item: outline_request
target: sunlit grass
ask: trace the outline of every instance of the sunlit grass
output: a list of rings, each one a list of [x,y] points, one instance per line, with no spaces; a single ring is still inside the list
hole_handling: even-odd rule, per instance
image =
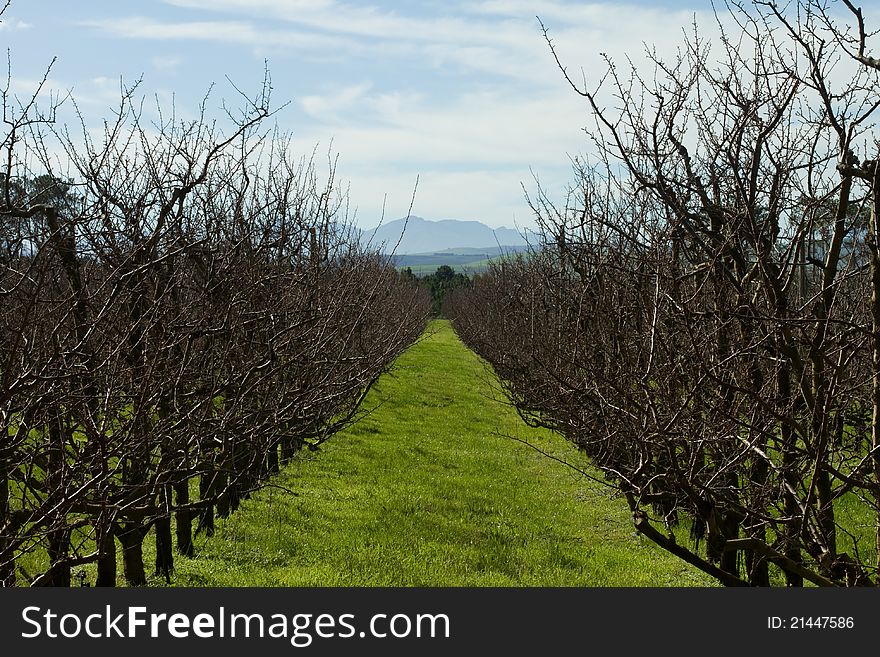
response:
[[[555,455],[586,468],[585,460],[561,437],[525,426],[513,409],[504,402],[496,379],[477,356],[465,348],[446,322],[434,322],[429,335],[399,358],[390,374],[383,376],[365,401],[372,414],[332,439],[318,452],[304,452],[275,481],[298,495],[269,487],[245,502],[236,514],[219,523],[213,539],[198,538],[196,559],[176,558],[175,585],[196,586],[713,586],[713,580],[634,534],[625,502],[609,495],[609,490],[516,440],[526,440]]]

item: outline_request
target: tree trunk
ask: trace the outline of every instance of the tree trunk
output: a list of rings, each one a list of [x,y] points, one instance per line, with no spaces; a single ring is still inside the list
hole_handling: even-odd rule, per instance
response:
[[[816,474],[817,514],[819,529],[825,542],[830,555],[836,560],[837,554],[836,534],[837,529],[833,504],[833,490],[830,475],[826,470],[822,469]],[[823,444],[827,445],[827,437],[823,439]],[[828,458],[822,458],[823,462]]]
[[[155,575],[164,577],[169,585],[174,567],[173,560],[173,546],[171,526],[171,502],[172,488],[170,484],[166,484],[162,489],[160,501],[160,507],[164,511],[156,520],[154,524],[155,536]]]
[[[194,554],[194,548],[192,538],[192,512],[188,509],[180,508],[175,512],[176,526],[177,552],[185,557],[192,557]],[[189,481],[185,479],[174,485],[177,507],[183,507],[189,504]]]
[[[880,216],[880,171],[875,170],[872,189],[871,218],[869,236],[871,284],[872,348],[872,390],[871,394],[872,404],[871,429],[872,465],[875,486],[880,486],[880,243]],[[880,574],[880,510],[878,510],[875,520],[875,554],[876,564]],[[875,488],[874,497],[876,509],[880,509],[880,492]]]
[[[171,515],[163,515],[154,522],[155,536],[155,575],[165,577],[166,583],[170,584],[172,571],[174,567],[173,562],[173,554],[171,524]]]
[[[301,447],[301,442],[296,438],[289,437],[281,439],[281,465],[290,462]]]
[[[279,446],[278,441],[273,441],[268,451],[267,458],[267,471],[270,476],[279,473]]]
[[[781,429],[781,451],[782,455],[781,474],[787,485],[783,493],[783,503],[784,515],[791,520],[784,525],[783,550],[786,557],[799,565],[802,561],[799,538],[802,526],[801,511],[796,497],[788,489],[797,490],[794,486],[798,484],[797,463],[797,452],[791,425],[784,420]],[[783,367],[778,374],[779,393],[782,400],[790,399],[791,388],[790,373]],[[801,575],[785,570],[786,586],[793,587],[803,587],[803,579]]]
[[[752,586],[761,587],[769,587],[770,583],[768,562],[764,557],[753,550],[746,550],[745,555],[746,569],[749,582]],[[758,538],[762,543],[766,543],[766,533],[762,529],[761,534]]]
[[[10,545],[10,540],[0,534],[0,587],[11,587],[15,585],[15,562],[14,553]],[[7,474],[7,468],[8,458],[5,454],[5,450],[0,448],[0,492],[0,527],[9,528],[9,484]],[[6,427],[1,430],[8,435]]]
[[[71,587],[71,568],[68,562],[70,547],[70,530],[67,526],[54,530],[49,533],[47,550],[50,561],[50,577],[47,585],[57,587]]]
[[[236,474],[234,470],[234,462],[228,446],[223,449],[220,458],[220,468],[214,470],[211,485],[211,494],[216,500],[215,508],[217,516],[221,518],[226,518],[230,514],[231,498],[234,494],[233,487]]]
[[[765,587],[770,587],[769,564],[764,555],[752,550],[744,550],[746,574],[749,583],[754,586]],[[756,485],[758,490],[762,490],[767,485],[770,469],[767,461],[763,458],[758,458],[753,463],[747,478]],[[767,545],[767,534],[766,527],[759,518],[748,516],[743,523],[749,533],[762,543]],[[763,389],[765,380],[764,373],[756,361],[750,367],[751,388],[757,394]],[[761,436],[757,442],[762,452],[766,453],[768,440],[766,436]],[[755,501],[757,508],[764,506]],[[748,335],[751,340],[752,333]],[[752,508],[752,503],[747,505]]]
[[[52,517],[51,528],[47,534],[48,543],[47,550],[50,562],[49,586],[70,587],[71,579],[71,569],[68,561],[70,546],[70,530],[67,524],[65,515],[63,510]],[[49,438],[47,483],[50,491],[64,495],[66,486],[65,475],[66,471],[65,452],[67,425],[65,412],[58,406],[49,425]]]
[[[99,555],[97,565],[97,573],[96,586],[101,587],[116,587],[116,581],[117,572],[116,549],[113,528],[111,522],[100,522],[96,530]]]
[[[720,514],[719,529],[720,529],[725,541],[735,540],[739,538],[742,519],[741,514],[731,511],[727,511]],[[721,555],[720,568],[739,578],[739,551],[724,549]],[[734,491],[738,488],[738,482],[735,473],[728,474],[727,480]]]
[[[120,525],[118,536],[123,549],[123,570],[125,579],[129,586],[142,586],[147,584],[143,558],[143,542],[149,530],[140,523],[131,523],[127,522]]]
[[[236,511],[239,507],[242,497],[242,490],[244,486],[244,481],[247,477],[249,473],[247,464],[242,455],[242,447],[239,440],[235,440],[232,447],[231,454],[228,461],[229,465],[229,471],[226,499],[226,504],[222,508],[218,502],[218,513],[221,517],[225,517]]]
[[[214,504],[213,500],[214,490],[214,481],[217,474],[207,462],[203,467],[199,482],[199,495],[200,499],[204,505],[199,514],[196,533],[204,531],[207,537],[214,536],[215,525],[214,522]]]
[[[751,549],[744,552],[747,578],[752,586],[769,587],[770,583],[768,562],[764,556]],[[763,487],[767,481],[769,473],[769,467],[765,460],[760,459],[755,462],[750,476],[752,481]],[[756,530],[747,530],[762,543],[767,544],[767,535],[766,528],[757,521],[751,522],[747,519],[745,523],[745,527],[760,527]],[[762,450],[766,448],[766,439],[761,446]]]

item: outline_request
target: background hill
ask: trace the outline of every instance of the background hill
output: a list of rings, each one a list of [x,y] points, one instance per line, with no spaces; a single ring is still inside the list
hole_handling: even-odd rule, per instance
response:
[[[394,262],[400,268],[409,267],[415,275],[420,276],[434,273],[440,265],[447,265],[459,272],[471,274],[485,270],[491,260],[500,256],[526,250],[528,246],[527,240],[536,241],[536,234],[529,232],[522,232],[504,227],[494,229],[478,221],[444,220],[432,221],[416,216],[410,216],[408,221],[403,218],[361,232],[361,241],[386,253],[394,251]]]
[[[408,221],[404,218],[392,221],[375,228],[364,230],[361,234],[362,241],[387,252],[392,251],[399,240],[395,254],[400,256],[414,254],[433,254],[445,251],[453,251],[457,254],[464,255],[469,251],[479,255],[490,253],[499,247],[526,246],[526,238],[517,230],[504,227],[494,229],[478,221],[444,220],[430,221],[418,216],[410,216]]]

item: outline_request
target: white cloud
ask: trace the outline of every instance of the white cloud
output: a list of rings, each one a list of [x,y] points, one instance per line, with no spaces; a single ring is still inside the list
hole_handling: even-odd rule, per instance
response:
[[[418,171],[403,172],[395,167],[375,167],[363,168],[350,166],[343,155],[340,164],[340,171],[350,182],[351,199],[357,203],[357,224],[364,228],[372,228],[379,223],[384,204],[386,222],[405,216],[415,188],[415,200],[412,213],[431,219],[452,219],[479,220],[494,228],[503,226],[520,229],[534,226],[534,219],[524,199],[522,184],[531,192],[535,189],[528,167],[501,171],[489,168],[465,168],[454,171],[428,168]],[[569,177],[569,168],[559,167],[547,172],[542,181],[551,185],[564,185]]]
[[[0,32],[5,31],[15,31],[26,30],[32,28],[33,24],[11,17],[3,19],[0,19]]]
[[[211,21],[165,22],[142,16],[131,16],[119,18],[81,21],[80,25],[97,29],[120,38],[130,39],[208,41],[224,43],[234,43],[251,46],[281,46],[298,49],[329,48],[346,48],[352,44],[341,38],[294,30],[260,29],[249,22],[241,21]]]
[[[536,14],[543,20],[564,64],[577,80],[582,73],[594,85],[605,71],[603,52],[624,67],[628,58],[638,65],[644,62],[644,43],[654,44],[660,57],[672,59],[694,12],[675,8],[550,0],[494,0],[445,2],[442,17],[422,15],[401,2],[399,11],[335,0],[165,0],[166,4],[198,11],[199,21],[175,21],[136,16],[83,22],[88,26],[122,38],[167,41],[214,42],[266,50],[291,51],[327,76],[308,87],[289,86],[296,91],[297,121],[292,127],[305,152],[316,142],[329,143],[341,154],[340,174],[351,180],[352,197],[367,224],[376,218],[385,193],[389,194],[391,218],[405,213],[416,174],[422,175],[415,211],[429,217],[479,218],[495,225],[532,221],[519,184],[533,185],[529,166],[561,194],[569,172],[568,155],[590,150],[581,128],[591,121],[584,101],[568,87],[542,37]],[[163,53],[152,60],[155,68],[174,69],[176,59]],[[715,21],[705,12],[697,20],[711,35]]]
[[[306,113],[319,120],[329,122],[339,120],[339,113],[353,108],[364,96],[373,84],[366,82],[346,87],[337,87],[330,90],[324,95],[307,95],[300,99],[299,103]]]
[[[566,93],[522,99],[490,90],[460,95],[440,104],[430,97],[411,94],[363,93],[351,110],[359,117],[300,128],[295,132],[298,145],[332,141],[333,149],[340,154],[340,175],[350,182],[352,199],[358,206],[361,226],[376,224],[386,193],[388,205],[387,218],[394,219],[406,213],[417,173],[420,179],[414,212],[430,218],[475,218],[494,226],[533,225],[531,213],[523,199],[522,184],[533,190],[531,167],[540,172],[551,189],[562,189],[570,176],[569,154],[583,151],[587,143],[579,127],[583,118],[581,102]]]
[[[458,4],[460,14],[437,17],[412,15],[331,0],[316,2],[277,0],[166,0],[167,4],[210,13],[235,13],[235,19],[170,22],[139,16],[88,21],[84,24],[124,38],[205,41],[303,51],[320,56],[343,53],[365,57],[419,57],[437,67],[491,74],[533,83],[547,82],[552,61],[541,35],[536,14],[543,19],[556,43],[569,60],[591,68],[599,65],[598,52],[605,52],[621,62],[628,56],[641,57],[642,43],[656,44],[660,53],[670,54],[681,39],[681,29],[692,22],[694,12],[608,3],[567,3],[554,0],[491,0]],[[706,13],[700,22],[709,27],[713,24]]]
[[[414,39],[432,41],[468,41],[477,36],[494,40],[500,36],[497,21],[492,25],[486,22],[479,24],[464,18],[423,18],[402,15],[398,12],[380,9],[374,6],[365,6],[327,0],[316,2],[289,2],[285,0],[165,0],[168,4],[191,9],[232,12],[254,17],[261,16],[319,29],[331,33],[340,33],[385,39]]]
[[[31,96],[41,90],[44,92],[61,88],[60,82],[53,78],[41,79],[16,76],[11,79],[11,91],[20,97]]]
[[[177,70],[183,62],[182,58],[177,56],[163,55],[165,56],[157,56],[152,58],[151,63],[154,69],[165,71],[173,72]]]

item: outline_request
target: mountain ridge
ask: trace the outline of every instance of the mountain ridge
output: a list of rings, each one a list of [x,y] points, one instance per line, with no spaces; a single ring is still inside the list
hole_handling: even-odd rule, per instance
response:
[[[393,250],[396,255],[423,255],[459,249],[486,250],[508,247],[522,247],[528,244],[527,237],[530,233],[523,234],[513,228],[502,227],[494,229],[479,221],[450,219],[429,220],[413,214],[370,229],[362,230],[360,234],[361,243],[388,253]]]

